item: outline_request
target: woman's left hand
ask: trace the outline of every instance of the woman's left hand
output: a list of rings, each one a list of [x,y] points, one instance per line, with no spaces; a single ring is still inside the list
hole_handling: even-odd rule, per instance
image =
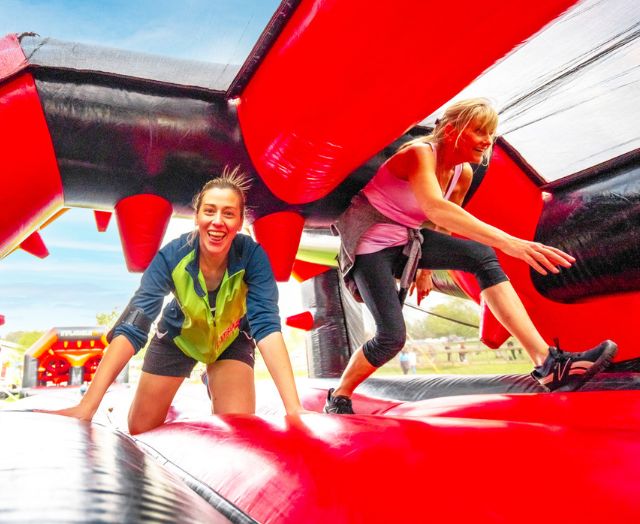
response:
[[[539,243],[526,240],[514,237],[510,237],[502,247],[498,248],[509,255],[521,259],[542,275],[546,275],[550,272],[556,274],[560,271],[559,266],[568,268],[574,263],[576,259],[567,253],[557,248]]]
[[[420,305],[421,300],[427,296],[433,288],[432,273],[430,270],[418,269],[415,280],[410,287],[409,294],[412,295],[414,290],[416,290],[417,296],[416,294],[417,304]]]

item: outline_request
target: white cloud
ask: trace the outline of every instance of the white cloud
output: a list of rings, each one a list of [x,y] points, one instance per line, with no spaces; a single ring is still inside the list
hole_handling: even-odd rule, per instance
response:
[[[68,249],[76,251],[109,252],[121,252],[122,248],[118,245],[99,243],[89,243],[70,240],[55,240],[51,241],[47,241],[46,244],[49,250],[56,249]]]

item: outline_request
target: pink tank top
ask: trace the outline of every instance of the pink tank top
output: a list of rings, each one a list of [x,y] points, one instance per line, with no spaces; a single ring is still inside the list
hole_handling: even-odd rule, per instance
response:
[[[386,162],[378,169],[376,174],[362,191],[373,207],[387,217],[393,220],[399,224],[375,224],[364,233],[360,240],[355,254],[364,254],[373,253],[389,247],[404,245],[408,242],[407,228],[418,229],[427,219],[418,202],[412,190],[408,181],[401,180],[391,173]],[[454,174],[447,190],[443,196],[448,201],[462,173],[463,164],[455,165]],[[434,146],[428,142],[423,145],[428,146],[433,150],[435,156],[437,152]]]

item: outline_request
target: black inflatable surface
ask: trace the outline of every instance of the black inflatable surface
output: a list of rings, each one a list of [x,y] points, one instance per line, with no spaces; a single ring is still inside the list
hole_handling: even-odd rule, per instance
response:
[[[338,377],[346,366],[351,355],[364,340],[364,327],[360,305],[353,300],[341,284],[337,269],[331,269],[302,284],[303,303],[305,308],[310,310],[314,317],[314,328],[310,334],[311,344],[307,344],[307,358],[310,377]]]
[[[420,375],[414,377],[370,378],[358,387],[357,392],[363,394],[392,400],[409,401],[415,401],[441,397],[465,395],[489,394],[541,393],[543,390],[534,379],[527,375]],[[631,390],[640,390],[640,373],[622,372],[601,373],[590,380],[580,391]]]
[[[535,240],[563,249],[577,258],[576,262],[571,269],[562,270],[559,274],[543,276],[531,270],[533,283],[540,293],[549,298],[561,302],[571,302],[600,295],[640,290],[640,153],[636,151],[601,166],[597,166],[573,180],[566,181],[551,189],[553,196],[545,203],[536,234]]]
[[[216,497],[216,504],[227,516],[218,511],[176,477],[164,469],[152,458],[144,454],[130,439],[107,428],[59,416],[33,412],[0,411],[1,440],[0,445],[0,522],[5,523],[167,523],[202,523],[253,522],[249,518],[219,496]]]

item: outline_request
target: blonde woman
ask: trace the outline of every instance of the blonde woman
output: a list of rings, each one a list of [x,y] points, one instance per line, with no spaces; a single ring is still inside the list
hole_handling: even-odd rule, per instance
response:
[[[350,397],[357,386],[378,368],[395,356],[404,346],[406,335],[402,309],[403,297],[397,298],[396,278],[401,278],[401,289],[408,288],[418,268],[414,284],[418,301],[428,294],[432,286],[430,269],[455,269],[473,273],[478,280],[483,298],[495,316],[520,343],[532,359],[535,368],[532,374],[546,390],[574,390],[609,364],[618,347],[609,340],[583,353],[566,353],[548,346],[533,324],[498,261],[493,247],[522,260],[542,274],[557,273],[560,267],[570,267],[576,259],[557,248],[515,237],[474,217],[460,206],[472,180],[471,163],[488,162],[498,122],[498,114],[486,99],[478,98],[461,101],[451,105],[437,123],[432,134],[407,143],[382,165],[372,180],[353,200],[349,208],[332,227],[341,237],[340,266],[346,286],[367,305],[376,323],[376,335],[353,354],[336,388],[329,391],[324,411],[331,413],[353,413]],[[470,240],[451,237],[447,232],[459,234]],[[426,221],[431,222],[436,228],[421,228]]]

